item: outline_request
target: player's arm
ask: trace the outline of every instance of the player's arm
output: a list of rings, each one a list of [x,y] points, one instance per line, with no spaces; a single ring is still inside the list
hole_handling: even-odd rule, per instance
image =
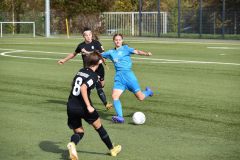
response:
[[[80,89],[81,91],[82,96],[85,103],[90,114],[91,113],[94,111],[94,108],[92,107],[88,97],[87,89],[87,85],[85,84],[83,84]]]
[[[99,41],[96,41],[96,48],[99,53],[103,53],[104,51],[104,49],[102,45]]]
[[[75,57],[77,54],[75,51],[74,53],[72,53],[68,54],[65,58],[59,60],[58,63],[59,64],[63,64],[69,60]]]
[[[110,59],[110,51],[104,51],[106,52],[102,52],[101,54],[104,59]]]
[[[147,56],[151,56],[153,54],[151,52],[147,52],[139,50],[136,50],[136,48],[133,52],[134,54]]]

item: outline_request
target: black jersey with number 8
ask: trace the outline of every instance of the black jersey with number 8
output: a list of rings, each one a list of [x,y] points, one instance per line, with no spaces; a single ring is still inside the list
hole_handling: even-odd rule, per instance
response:
[[[85,84],[87,87],[87,91],[89,100],[92,106],[92,103],[90,98],[91,90],[94,89],[95,85],[98,80],[98,75],[93,71],[89,68],[84,68],[80,70],[79,71],[75,76],[72,83],[72,87],[68,100],[68,109],[86,109],[86,105],[82,96],[81,92],[81,88],[82,84]]]

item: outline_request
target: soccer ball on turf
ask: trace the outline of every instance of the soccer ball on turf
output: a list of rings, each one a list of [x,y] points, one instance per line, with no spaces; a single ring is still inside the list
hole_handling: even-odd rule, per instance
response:
[[[133,123],[137,125],[142,124],[144,124],[146,119],[146,118],[143,112],[135,112],[132,117]]]

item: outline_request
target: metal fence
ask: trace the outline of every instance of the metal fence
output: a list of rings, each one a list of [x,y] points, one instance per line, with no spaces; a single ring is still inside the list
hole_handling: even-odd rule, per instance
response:
[[[224,22],[222,19],[222,15],[221,11],[211,10],[202,10],[202,20],[200,17],[199,11],[185,10],[186,11],[182,11],[181,16],[180,28],[181,28],[180,32],[182,33],[209,34],[214,34],[212,35],[218,34],[222,34],[222,30],[224,26],[224,34],[240,34],[240,11],[228,11],[225,15]],[[170,31],[176,32],[176,30],[172,30],[170,26],[175,23],[173,21],[172,24],[170,20],[169,27],[169,31],[172,32]],[[171,19],[171,13],[168,18]]]
[[[137,12],[104,12],[103,15],[103,23],[105,30],[105,34],[110,35],[114,34],[115,33],[121,33],[126,35],[137,36],[139,35],[139,13]],[[158,21],[158,12],[142,12],[142,19],[141,23],[142,33],[143,36],[153,36],[157,35],[158,31],[158,24],[160,27],[160,33],[162,34],[166,34],[167,32],[167,12],[161,12],[160,15],[160,21]]]
[[[160,22],[158,19],[158,12],[142,12],[141,30],[142,32],[141,36],[150,36],[157,37],[160,28],[160,37],[168,37],[213,38],[221,38],[240,39],[240,10],[226,10],[223,21],[223,15],[221,10],[207,9],[202,10],[201,15],[199,10],[181,10],[179,18],[178,8],[168,12],[160,12]],[[139,36],[139,12],[105,12],[98,14],[86,15],[82,14],[68,19],[69,24],[70,36],[75,35],[80,35],[82,30],[85,26],[91,27],[97,34],[111,35],[116,32],[131,36]],[[36,36],[44,36],[45,34],[44,12],[34,12],[30,11],[19,15],[18,22],[22,22],[31,21],[36,23]],[[50,25],[51,27],[51,35],[57,36],[59,35],[66,34],[66,25],[65,21],[67,16],[64,12],[51,11]],[[10,12],[0,12],[0,22],[13,22]],[[23,29],[28,25],[22,25],[22,30],[32,31],[27,28]],[[4,27],[3,34],[9,29],[5,28]],[[8,25],[10,31],[12,31],[12,26]]]

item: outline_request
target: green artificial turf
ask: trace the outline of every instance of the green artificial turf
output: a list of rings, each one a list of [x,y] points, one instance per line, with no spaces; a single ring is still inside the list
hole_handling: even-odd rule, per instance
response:
[[[133,56],[133,69],[143,90],[148,85],[154,90],[154,96],[142,102],[138,101],[132,93],[126,90],[121,98],[126,124],[115,124],[111,122],[111,116],[115,114],[114,110],[106,112],[95,90],[92,93],[92,99],[102,119],[103,124],[115,144],[121,144],[123,148],[122,152],[115,158],[109,156],[107,148],[93,128],[84,122],[85,134],[83,139],[77,147],[79,159],[96,160],[116,159],[121,160],[224,160],[240,160],[240,41],[187,40],[140,38],[131,38],[127,37],[126,42],[133,48],[153,52],[153,57]],[[68,152],[66,146],[72,133],[67,125],[66,104],[70,89],[70,85],[74,75],[82,65],[80,56],[61,66],[57,64],[57,60],[74,51],[76,46],[82,39],[73,38],[69,39],[61,38],[14,38],[1,38],[0,43],[0,52],[8,56],[0,56],[0,159],[9,160],[24,160],[28,159],[35,160],[43,160],[68,159]],[[109,102],[111,100],[111,90],[113,85],[114,67],[108,60],[109,71],[106,67],[105,81],[106,85],[104,89]],[[146,116],[146,123],[142,125],[133,125],[131,118],[132,114],[137,111],[142,111]],[[109,49],[114,46],[110,37],[99,37],[105,49]]]

